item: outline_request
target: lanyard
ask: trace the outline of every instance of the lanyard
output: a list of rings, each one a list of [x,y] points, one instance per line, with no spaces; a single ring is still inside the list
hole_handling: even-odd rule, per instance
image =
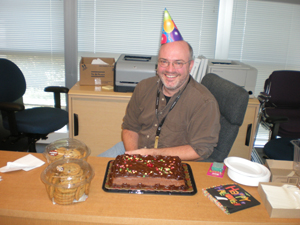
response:
[[[177,97],[172,104],[168,112],[164,118],[163,118],[158,126],[157,131],[156,129],[156,134],[154,148],[157,148],[158,146],[158,140],[160,135],[161,129],[164,123],[167,116],[173,108],[174,108],[182,94],[186,88],[188,84],[190,81],[190,76],[189,79],[186,85],[183,90]],[[155,111],[156,115],[157,115],[159,104],[159,100],[160,92],[158,88],[157,92],[156,103]]]

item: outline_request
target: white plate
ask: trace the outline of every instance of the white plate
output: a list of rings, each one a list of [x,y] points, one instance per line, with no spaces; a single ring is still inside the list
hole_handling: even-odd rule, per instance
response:
[[[235,171],[229,168],[228,169],[228,174],[229,178],[238,183],[243,185],[250,186],[259,186],[257,185],[261,182],[269,182],[271,174],[269,170],[264,166],[260,164],[259,165],[262,170],[264,175],[260,177],[252,177],[246,176]]]
[[[229,168],[238,173],[249,177],[260,177],[264,175],[264,172],[261,166],[261,164],[242,158],[238,157],[229,157],[224,160],[225,165]]]

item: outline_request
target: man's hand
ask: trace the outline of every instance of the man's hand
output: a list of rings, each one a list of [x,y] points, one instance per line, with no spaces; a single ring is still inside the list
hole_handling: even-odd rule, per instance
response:
[[[178,146],[179,147],[161,148],[157,149],[151,148],[152,149],[148,148],[137,149],[138,145],[138,134],[135,132],[129,130],[123,129],[122,133],[122,137],[125,149],[125,153],[131,155],[135,154],[146,155],[156,155],[173,156],[177,156],[181,158],[181,160],[197,160],[201,159],[201,158],[190,145]]]
[[[154,155],[152,149],[143,148],[143,149],[132,150],[130,151],[125,151],[125,154],[134,155],[134,154],[147,155]]]

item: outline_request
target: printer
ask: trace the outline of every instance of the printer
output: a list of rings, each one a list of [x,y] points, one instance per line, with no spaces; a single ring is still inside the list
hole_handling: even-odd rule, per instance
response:
[[[252,98],[255,90],[256,81],[257,77],[257,69],[241,62],[233,60],[225,60],[209,59],[208,62],[207,68],[207,72],[205,73],[213,73],[218,75],[223,78],[228,80],[246,89]]]
[[[134,55],[122,54],[118,59],[115,65],[114,82],[114,92],[132,92],[137,84],[142,80],[156,75],[157,61],[157,56],[147,55]]]

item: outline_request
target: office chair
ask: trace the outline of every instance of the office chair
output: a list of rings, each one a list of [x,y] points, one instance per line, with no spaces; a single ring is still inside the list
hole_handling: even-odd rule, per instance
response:
[[[264,91],[259,94],[258,99],[261,105],[260,116],[260,124],[269,131],[269,140],[264,147],[264,152],[267,158],[286,160],[293,160],[293,147],[290,141],[294,139],[300,138],[300,94],[299,90],[300,78],[300,71],[293,71],[284,70],[280,71],[273,71],[271,75],[265,80]]]
[[[48,134],[60,129],[68,123],[68,113],[64,110],[61,109],[60,97],[60,93],[68,93],[69,88],[53,86],[49,87],[46,87],[44,91],[54,93],[54,97],[55,107],[38,107],[29,109],[25,109],[24,105],[14,101],[21,99],[26,90],[26,82],[23,74],[17,65],[8,59],[0,58],[0,107],[4,128],[10,131],[10,135],[2,140],[4,142],[10,141],[11,144],[16,144],[21,139],[25,137],[28,139],[28,146],[21,150],[25,150],[31,152],[36,152],[35,143],[41,139],[47,139]]]
[[[222,78],[215,74],[209,73],[204,76],[201,83],[213,94],[217,101],[219,105],[220,114],[221,114],[220,120],[221,128],[219,135],[219,140],[217,145],[214,149],[213,153],[207,159],[202,161],[211,162],[223,162],[228,155],[235,140],[237,136],[239,131],[239,127],[242,125],[248,104],[249,96],[248,92],[243,88],[227,80]]]
[[[264,87],[264,92],[260,93],[258,98],[262,106],[261,123],[263,127],[267,128],[270,132],[270,140],[275,139],[277,135],[283,137],[300,138],[300,94],[299,90],[300,78],[300,71],[274,71],[265,82]]]

